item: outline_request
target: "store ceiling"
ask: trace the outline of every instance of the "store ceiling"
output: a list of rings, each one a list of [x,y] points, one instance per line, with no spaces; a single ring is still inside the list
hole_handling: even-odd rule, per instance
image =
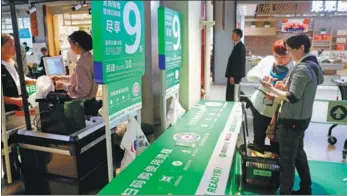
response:
[[[296,16],[300,15],[311,16],[316,16],[321,14],[323,13],[315,13],[311,12],[312,6],[312,1],[281,1],[283,2],[275,1],[267,1],[267,3],[261,2],[263,3],[254,4],[257,1],[253,1],[253,4],[248,3],[242,3],[239,7],[239,9],[242,15],[249,16]],[[340,14],[347,14],[346,12],[340,12]]]

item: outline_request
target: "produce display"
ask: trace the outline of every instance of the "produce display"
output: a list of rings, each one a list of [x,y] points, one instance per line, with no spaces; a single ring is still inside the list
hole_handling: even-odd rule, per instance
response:
[[[284,29],[289,32],[305,31],[307,29],[307,25],[305,24],[300,23],[296,23],[292,22],[294,23],[287,23],[284,25]]]
[[[324,51],[320,56],[319,54],[318,61],[321,63],[341,64],[347,63],[347,52],[345,51]]]

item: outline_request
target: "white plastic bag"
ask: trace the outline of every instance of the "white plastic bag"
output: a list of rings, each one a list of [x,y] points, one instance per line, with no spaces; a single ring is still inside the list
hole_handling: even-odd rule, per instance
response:
[[[167,114],[167,122],[168,126],[173,125],[184,115],[185,111],[179,102],[179,101],[176,95],[174,95]]]
[[[36,93],[36,99],[44,99],[46,98],[48,93],[54,91],[55,91],[55,87],[52,80],[47,76],[41,76],[37,79],[36,88],[37,89],[35,95]]]
[[[124,150],[125,150],[124,156],[121,162],[121,166],[120,170],[122,171],[138,156],[149,146],[149,143],[144,134],[139,124],[136,119],[132,117],[129,122],[128,127],[125,133],[121,142],[120,147]]]
[[[47,76],[41,76],[37,79],[36,86],[36,92],[29,96],[28,101],[33,107],[37,107],[38,103],[34,100],[38,99],[42,99],[46,98],[48,93],[52,91],[55,91],[55,87],[52,80]]]

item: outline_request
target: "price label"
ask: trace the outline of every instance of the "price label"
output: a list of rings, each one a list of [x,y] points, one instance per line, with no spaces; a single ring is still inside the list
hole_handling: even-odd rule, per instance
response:
[[[182,23],[182,18],[181,14],[175,11],[168,8],[160,7],[158,11],[158,29],[159,41],[158,39],[159,47],[159,69],[166,70],[180,67],[182,63],[182,29],[181,31]]]
[[[144,5],[142,1],[92,1],[92,20],[93,44],[94,62],[95,80],[99,83],[104,84],[122,81],[132,77],[141,77],[145,72],[145,53],[144,38],[145,34],[144,13]]]

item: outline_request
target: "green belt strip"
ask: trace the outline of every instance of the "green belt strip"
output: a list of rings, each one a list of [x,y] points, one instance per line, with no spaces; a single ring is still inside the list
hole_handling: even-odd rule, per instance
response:
[[[213,101],[201,101],[188,112],[172,127],[166,131],[144,152],[139,156],[123,171],[105,187],[98,193],[102,195],[114,195],[125,194],[134,195],[139,194],[148,195],[152,194],[203,195],[207,194],[214,195],[222,195],[231,193],[238,189],[237,180],[233,174],[238,172],[232,170],[240,170],[240,161],[235,162],[238,153],[236,153],[236,141],[241,128],[242,121],[241,108],[240,103]]]

